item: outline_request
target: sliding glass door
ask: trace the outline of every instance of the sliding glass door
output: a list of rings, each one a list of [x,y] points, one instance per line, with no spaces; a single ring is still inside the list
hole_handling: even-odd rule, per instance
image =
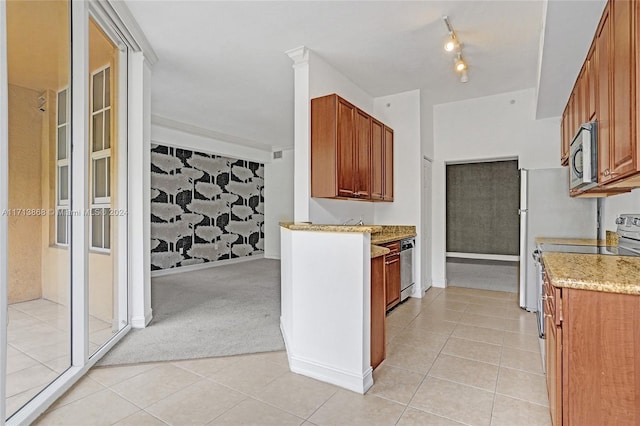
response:
[[[8,85],[8,200],[8,211],[3,213],[8,219],[7,300],[8,304],[6,394],[6,414],[11,416],[71,366],[70,231],[68,216],[71,199],[70,148],[71,144],[70,65],[70,4],[65,0],[40,1],[10,1],[6,2]]]
[[[109,18],[97,4],[64,0],[31,1],[10,0],[0,3],[6,21],[6,91],[7,97],[0,109],[8,111],[6,138],[0,137],[0,152],[8,152],[6,161],[0,162],[0,169],[6,166],[6,181],[0,178],[0,219],[7,232],[0,236],[0,264],[7,266],[0,273],[1,307],[8,314],[0,316],[7,335],[0,342],[3,347],[1,383],[5,417],[14,423],[28,422],[38,406],[47,404],[84,373],[87,367],[104,354],[129,328],[127,209],[127,165],[128,45],[120,39]]]

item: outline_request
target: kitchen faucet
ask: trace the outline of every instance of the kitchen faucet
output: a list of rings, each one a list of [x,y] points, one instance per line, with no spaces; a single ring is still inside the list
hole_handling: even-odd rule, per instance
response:
[[[365,225],[361,217],[360,220],[354,225],[356,226],[360,226]],[[347,220],[343,223],[341,224],[344,226],[349,225],[349,222],[353,221],[354,219],[353,220],[352,218]]]

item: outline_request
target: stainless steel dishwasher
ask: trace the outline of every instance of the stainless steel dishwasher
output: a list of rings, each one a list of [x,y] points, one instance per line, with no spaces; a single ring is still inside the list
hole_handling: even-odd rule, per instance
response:
[[[400,255],[401,271],[401,291],[400,300],[401,302],[405,300],[413,293],[415,282],[413,265],[414,261],[414,252],[415,238],[401,239]]]

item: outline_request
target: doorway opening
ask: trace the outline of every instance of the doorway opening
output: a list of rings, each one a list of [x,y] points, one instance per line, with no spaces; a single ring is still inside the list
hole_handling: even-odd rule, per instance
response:
[[[448,285],[518,293],[518,271],[520,228],[519,217],[520,185],[518,159],[507,159],[460,163],[446,165],[446,223],[447,279]]]

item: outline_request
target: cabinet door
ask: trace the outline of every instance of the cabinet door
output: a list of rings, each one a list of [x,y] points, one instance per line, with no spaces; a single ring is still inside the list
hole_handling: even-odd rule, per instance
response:
[[[372,118],[371,123],[371,198],[375,200],[383,200],[384,158],[384,127],[382,123]]]
[[[610,6],[611,33],[612,39],[612,101],[613,99],[611,122],[612,127],[611,144],[609,151],[610,179],[616,179],[629,173],[635,171],[636,142],[635,137],[635,60],[633,23],[634,6],[635,2],[627,1],[611,1]]]
[[[383,199],[386,201],[393,201],[394,195],[394,135],[393,130],[385,126],[384,129],[384,184]]]
[[[356,109],[356,136],[355,134],[356,167],[355,196],[361,198],[370,198],[371,174],[371,117],[363,111]]]
[[[549,404],[552,426],[562,425],[562,358],[561,335],[562,329],[556,326],[548,316],[545,320],[545,330],[546,344],[545,348],[546,356],[545,364],[546,368],[546,375]]]
[[[337,174],[338,196],[345,197],[353,197],[355,190],[356,173],[355,172],[355,152],[354,145],[355,133],[354,129],[355,117],[355,107],[338,97],[337,102],[337,142]]]
[[[605,183],[611,179],[609,163],[609,150],[611,137],[610,118],[610,90],[611,68],[611,29],[610,22],[609,3],[604,10],[602,18],[596,36],[596,49],[598,73],[597,80],[597,93],[596,112],[598,119],[598,183]]]
[[[400,279],[401,269],[400,258],[399,254],[395,254],[391,255],[387,255],[385,259],[385,280],[386,302],[386,308],[387,310],[398,304],[400,299],[401,284]]]
[[[386,345],[385,327],[386,313],[385,280],[385,257],[381,256],[371,260],[371,348],[370,352],[371,360],[371,366],[375,369],[385,358],[386,353],[385,349]]]
[[[561,165],[565,166],[568,165],[569,150],[570,146],[569,127],[569,119],[568,108],[565,108],[562,116],[561,127]]]
[[[597,99],[596,95],[597,91],[597,58],[594,42],[588,54],[585,69],[586,94],[587,100],[587,110],[586,121],[593,121],[597,119],[596,110],[596,103]]]

